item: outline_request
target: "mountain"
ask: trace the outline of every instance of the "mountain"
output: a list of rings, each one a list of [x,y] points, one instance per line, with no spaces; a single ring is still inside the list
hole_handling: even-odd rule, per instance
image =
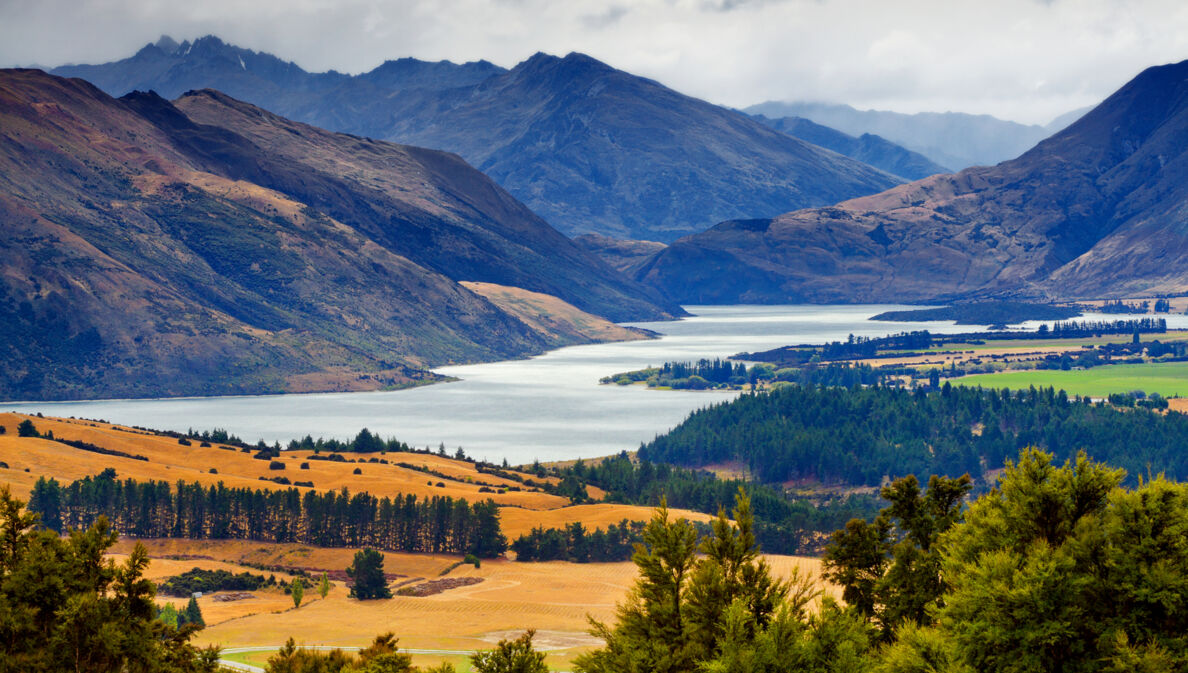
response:
[[[584,234],[573,238],[574,243],[595,255],[620,272],[632,276],[653,256],[666,247],[663,243],[652,241],[630,240],[619,239],[592,234]]]
[[[131,58],[103,65],[62,67],[53,73],[86,78],[115,96],[133,89],[154,90],[169,97],[196,88],[213,88],[293,119],[341,132],[454,151],[500,183],[508,191],[566,234],[595,233],[617,237],[669,241],[731,217],[769,216],[795,208],[824,204],[885,189],[901,181],[877,169],[779,133],[740,113],[682,95],[655,82],[619,71],[579,53],[560,58],[539,53],[507,72],[488,63],[428,64],[404,58],[355,77],[333,72],[312,74],[274,57],[227,45],[212,36],[189,43],[148,45]]]
[[[801,117],[782,117],[774,120],[761,115],[752,115],[755,119],[777,130],[810,143],[833,151],[907,180],[913,180],[951,171],[919,154],[876,135],[865,133],[858,137],[850,135]]]
[[[858,110],[848,105],[808,102],[766,102],[744,109],[748,114],[760,114],[770,118],[801,117],[855,136],[874,134],[921,154],[937,164],[948,167],[950,172],[973,166],[993,165],[1018,156],[1052,133],[1048,126],[1028,125],[998,119],[992,116],[950,112],[939,113],[927,112],[912,114],[872,110]]]
[[[445,363],[524,356],[554,345],[552,340],[457,281],[492,283],[552,295],[581,309],[618,320],[660,318],[681,311],[584,252],[456,155],[336,134],[296,123],[214,91],[194,91],[171,103],[149,92],[113,99],[82,80],[60,78],[30,70],[0,70],[0,222],[4,229],[0,260],[0,398],[23,399],[195,395],[380,388],[435,378],[422,368]]]
[[[953,175],[939,175],[829,207],[796,211],[772,219],[729,221],[671,244],[646,263],[636,274],[683,302],[920,302],[979,296],[1068,299],[1188,292],[1188,74],[1188,61],[1148,69],[1066,129],[1013,160],[991,167],[975,167]]]

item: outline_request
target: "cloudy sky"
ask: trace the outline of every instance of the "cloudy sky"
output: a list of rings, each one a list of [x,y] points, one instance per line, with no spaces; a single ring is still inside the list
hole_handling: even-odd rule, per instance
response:
[[[236,45],[276,54],[311,70],[366,71],[386,59],[405,56],[459,61],[485,59],[509,67],[538,50],[559,55],[577,50],[713,102],[740,107],[766,100],[819,100],[907,112],[950,110],[991,114],[1028,123],[1045,123],[1062,112],[1096,103],[1146,66],[1188,59],[1188,3],[1181,0],[628,0],[621,2],[586,0],[7,0],[0,0],[0,65],[16,65],[102,62],[122,58],[164,33],[180,40],[213,33]]]

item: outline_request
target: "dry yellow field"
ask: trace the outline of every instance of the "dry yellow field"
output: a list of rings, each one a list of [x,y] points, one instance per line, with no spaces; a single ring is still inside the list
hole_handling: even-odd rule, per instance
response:
[[[31,418],[42,435],[51,430],[55,437],[88,442],[102,447],[147,457],[148,461],[91,453],[48,440],[16,437],[16,427],[26,416],[5,412],[0,419],[7,432],[0,437],[0,459],[9,465],[9,469],[0,468],[0,483],[10,483],[16,493],[27,494],[39,476],[50,476],[67,482],[97,473],[110,466],[122,477],[172,481],[196,481],[208,485],[222,482],[232,487],[286,488],[260,479],[283,475],[293,481],[312,481],[318,490],[366,491],[380,497],[411,493],[419,497],[441,495],[472,500],[492,499],[499,504],[546,510],[568,504],[568,499],[529,489],[499,493],[481,493],[482,483],[500,487],[518,486],[517,482],[478,472],[472,464],[423,453],[351,454],[347,457],[385,459],[391,464],[369,463],[344,463],[310,459],[311,451],[285,451],[280,459],[287,467],[283,470],[269,470],[269,461],[254,459],[251,453],[221,448],[179,445],[176,439],[114,425],[73,419]],[[443,473],[446,478],[395,465],[401,462]],[[300,469],[301,463],[308,463],[308,469]],[[358,468],[363,474],[352,474]]]
[[[464,650],[484,648],[515,631],[533,627],[538,630],[537,646],[566,650],[583,649],[597,644],[586,635],[587,615],[603,620],[613,620],[615,606],[624,600],[637,575],[633,563],[574,564],[565,562],[517,563],[505,560],[489,560],[476,569],[466,564],[451,571],[449,577],[481,577],[484,582],[421,598],[398,596],[388,600],[362,601],[347,598],[347,589],[338,582],[325,600],[308,591],[301,609],[293,610],[290,597],[277,590],[254,592],[258,598],[219,604],[211,594],[198,600],[209,626],[198,635],[201,643],[240,647],[281,645],[290,635],[306,645],[363,646],[379,632],[394,631],[405,647],[433,649]],[[262,571],[236,565],[243,562],[299,566],[313,569],[340,570],[348,565],[355,550],[314,548],[300,545],[226,541],[142,540],[154,558],[147,575],[156,580],[196,567],[258,573]],[[456,560],[449,556],[385,553],[385,572],[434,579]],[[789,577],[794,568],[815,578],[819,572],[819,560],[801,557],[767,556],[777,576]],[[116,547],[120,560],[135,542],[123,539]],[[160,559],[181,554],[211,557],[197,560],[164,560]],[[835,587],[821,585],[827,591],[837,596]]]
[[[174,438],[122,426],[83,420],[33,417],[2,412],[0,422],[7,432],[0,436],[0,461],[9,466],[0,468],[0,485],[8,484],[16,495],[26,498],[39,476],[52,477],[65,484],[113,467],[121,478],[195,482],[211,485],[221,482],[230,487],[273,489],[292,488],[259,479],[283,475],[293,481],[312,481],[317,491],[348,489],[352,492],[367,492],[380,497],[411,493],[420,497],[439,495],[475,501],[490,499],[500,505],[504,534],[512,540],[536,526],[557,527],[580,520],[590,530],[626,519],[643,521],[651,517],[651,508],[604,504],[569,506],[569,499],[523,486],[512,480],[478,472],[472,463],[421,453],[347,454],[360,459],[383,458],[390,463],[344,463],[310,459],[311,451],[284,451],[280,459],[287,467],[283,470],[269,470],[269,461],[253,459],[252,454],[223,448],[179,445]],[[17,425],[28,417],[42,434],[52,431],[56,438],[83,441],[113,450],[146,457],[147,461],[89,452],[47,439],[17,437]],[[673,514],[695,520],[708,520],[708,515],[676,509]],[[483,493],[484,483],[497,489],[519,486],[525,490]],[[402,462],[438,473],[444,477],[398,466]],[[599,489],[590,487],[587,494],[596,499],[606,495]],[[556,478],[540,479],[524,473],[524,478],[555,482]]]

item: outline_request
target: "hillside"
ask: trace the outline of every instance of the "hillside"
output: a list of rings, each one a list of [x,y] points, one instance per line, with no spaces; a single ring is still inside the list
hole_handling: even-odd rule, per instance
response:
[[[594,234],[583,234],[573,238],[574,243],[599,257],[609,265],[623,273],[632,276],[653,256],[666,247],[662,242],[618,239]]]
[[[783,302],[926,302],[955,297],[983,296],[1064,299],[1188,292],[1188,233],[1182,225],[1188,208],[1188,154],[1182,139],[1188,128],[1188,62],[1148,69],[1074,124],[1012,161],[929,178],[826,208],[795,211],[773,219],[726,222],[672,244],[636,274],[684,303]]]
[[[216,442],[180,444],[176,437],[100,421],[54,418],[5,413],[0,414],[0,427],[7,429],[0,437],[0,485],[8,485],[20,498],[27,498],[39,477],[53,478],[64,484],[113,468],[121,480],[199,483],[208,487],[221,483],[230,488],[285,490],[295,487],[270,480],[276,477],[313,483],[313,487],[300,487],[300,491],[322,493],[347,489],[352,493],[368,493],[379,498],[407,495],[425,498],[444,496],[473,503],[491,500],[501,507],[501,528],[510,540],[538,526],[557,528],[580,521],[591,530],[624,520],[645,521],[652,515],[650,507],[596,502],[574,506],[568,498],[546,492],[523,481],[556,482],[556,478],[542,478],[512,469],[506,470],[514,479],[479,471],[472,462],[422,452],[344,453],[345,461],[315,459],[315,451],[286,449],[277,459],[255,459],[254,451]],[[54,438],[17,436],[17,425],[28,418],[40,434],[52,433]],[[673,510],[691,521],[710,521],[711,515],[687,510]],[[69,445],[62,440],[79,441],[107,450],[106,454]],[[587,487],[591,498],[604,496],[597,488]],[[282,462],[284,469],[270,468],[272,460]]]
[[[935,174],[952,172],[947,168],[918,153],[914,152],[874,134],[863,133],[856,137],[801,117],[789,117],[771,118],[761,115],[753,115],[755,119],[775,129],[805,141],[833,151],[907,180],[921,179]]]
[[[493,178],[518,199],[566,234],[597,233],[618,237],[669,241],[731,217],[769,216],[795,208],[825,204],[891,187],[900,180],[876,169],[778,133],[743,114],[680,94],[655,82],[620,71],[579,53],[560,58],[539,53],[507,72],[488,63],[428,63],[407,59],[389,62],[368,73],[352,77],[332,72],[312,75],[273,56],[231,46],[212,36],[189,43],[148,45],[131,58],[102,65],[70,66],[55,69],[54,73],[87,78],[114,96],[139,88],[173,97],[191,89],[214,88],[279,114],[328,129],[455,152]]]
[[[174,104],[148,93],[113,99],[81,80],[64,80],[37,71],[0,71],[0,220],[8,234],[1,242],[0,349],[7,364],[0,374],[0,399],[53,399],[372,389],[433,380],[425,365],[513,357],[543,351],[551,341],[454,281],[490,281],[556,296],[582,309],[615,319],[658,318],[680,311],[583,252],[486,178],[453,155],[333,134],[288,121],[211,91],[195,93]]]
[[[1043,139],[1061,130],[1075,119],[1076,111],[1061,116],[1048,125],[1026,125],[989,116],[952,112],[925,112],[910,114],[877,110],[858,110],[848,105],[810,102],[778,102],[770,101],[746,108],[746,113],[764,115],[770,118],[800,117],[854,136],[874,134],[923,155],[933,162],[949,168],[946,172],[977,166],[989,166],[1018,156]]]

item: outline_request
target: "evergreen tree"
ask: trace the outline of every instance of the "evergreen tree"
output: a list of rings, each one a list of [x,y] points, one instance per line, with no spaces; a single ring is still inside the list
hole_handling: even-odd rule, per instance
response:
[[[383,572],[384,558],[381,553],[373,549],[367,548],[356,553],[351,566],[346,571],[354,583],[348,597],[362,600],[386,598],[391,598],[391,593]]]
[[[37,516],[25,510],[22,502],[12,497],[7,486],[0,487],[0,653],[0,671],[151,671],[165,673],[215,672],[217,665],[217,649],[198,650],[188,643],[193,627],[178,630],[160,620],[154,601],[154,585],[142,576],[149,559],[143,546],[137,544],[124,564],[117,565],[103,556],[118,538],[102,516],[87,530],[71,530],[66,538],[37,526]]]
[[[640,576],[628,598],[617,610],[617,625],[613,628],[592,620],[592,633],[606,642],[605,648],[579,656],[575,663],[577,669],[586,673],[616,673],[620,671],[648,671],[658,673],[677,673],[691,670],[694,664],[683,613],[687,580],[695,565],[696,532],[686,519],[670,520],[667,504],[662,501],[643,533],[644,542],[637,545],[634,559]]]
[[[199,605],[195,597],[191,596],[185,608],[181,614],[184,616],[185,623],[195,625],[199,628],[205,628],[205,622]]]

